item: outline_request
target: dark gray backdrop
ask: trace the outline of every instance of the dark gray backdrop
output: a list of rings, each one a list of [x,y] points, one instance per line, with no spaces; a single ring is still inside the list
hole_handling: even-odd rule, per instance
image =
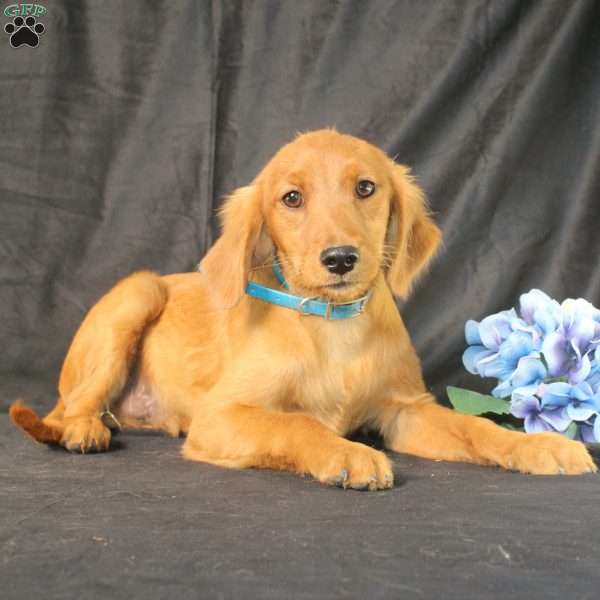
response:
[[[324,0],[198,1],[73,0],[46,3],[45,32],[38,47],[13,48],[0,27],[0,410],[18,395],[44,409],[51,405],[60,364],[74,330],[92,303],[118,279],[135,269],[152,268],[164,273],[192,269],[213,240],[215,208],[226,193],[250,180],[278,147],[298,131],[332,125],[376,143],[415,169],[444,231],[446,244],[432,270],[402,310],[424,364],[426,378],[442,400],[445,385],[458,382],[483,388],[486,382],[465,376],[461,363],[464,321],[513,305],[519,294],[537,285],[558,299],[582,295],[600,305],[598,220],[600,216],[600,2],[591,0],[434,0],[333,2]],[[180,460],[181,441],[131,432],[118,436],[109,453],[80,457],[32,444],[0,414],[0,595],[7,600],[42,596],[46,599],[165,598],[404,598],[563,600],[598,596],[598,476],[535,478],[476,466],[427,461],[392,453],[397,487],[387,492],[362,494],[330,488],[284,473],[227,470]]]
[[[591,0],[399,1],[178,1],[129,2],[46,2],[45,31],[38,48],[11,48],[7,35],[0,30],[0,399],[4,409],[16,394],[47,407],[53,402],[58,370],[72,334],[91,304],[119,278],[140,267],[167,273],[192,269],[215,237],[214,210],[229,191],[249,181],[280,145],[302,130],[331,126],[368,139],[414,168],[444,231],[444,248],[434,266],[402,311],[424,364],[426,379],[442,400],[446,384],[464,383],[482,389],[487,384],[465,376],[461,363],[464,321],[513,305],[519,294],[537,286],[558,299],[581,295],[600,305],[599,239],[600,67],[600,2]]]

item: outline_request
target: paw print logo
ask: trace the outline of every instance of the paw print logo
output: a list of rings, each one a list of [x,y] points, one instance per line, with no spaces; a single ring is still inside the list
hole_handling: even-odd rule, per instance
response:
[[[39,36],[44,33],[45,29],[44,25],[36,21],[35,17],[29,15],[25,20],[20,16],[16,16],[11,23],[6,24],[4,28],[5,32],[10,35],[10,43],[12,47],[16,48],[23,45],[27,45],[31,47],[36,47],[39,42]]]

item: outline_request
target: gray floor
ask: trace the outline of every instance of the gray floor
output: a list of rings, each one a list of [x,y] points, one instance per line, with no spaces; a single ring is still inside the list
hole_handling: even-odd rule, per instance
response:
[[[106,454],[78,456],[40,446],[23,437],[2,414],[0,418],[0,526],[2,549],[0,576],[3,600],[29,598],[163,598],[461,598],[596,598],[600,581],[600,476],[564,477],[529,477],[476,466],[427,461],[395,454],[396,489],[372,493],[335,490],[285,473],[250,471],[236,472],[184,461],[179,457],[180,440],[133,432],[119,435],[114,450]]]

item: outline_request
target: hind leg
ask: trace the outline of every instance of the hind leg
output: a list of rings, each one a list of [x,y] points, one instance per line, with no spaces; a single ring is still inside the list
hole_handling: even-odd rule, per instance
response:
[[[111,434],[101,417],[124,388],[145,327],[160,314],[166,302],[167,294],[165,286],[155,274],[143,272],[134,274],[122,281],[104,296],[89,312],[76,334],[62,368],[59,389],[64,408],[62,416],[63,434],[60,442],[67,450],[83,452],[108,450]]]
[[[68,451],[84,453],[99,452],[108,450],[111,438],[111,430],[102,422],[102,418],[95,417],[78,417],[69,419],[65,424],[65,428],[60,442]]]
[[[65,408],[62,420],[63,433],[60,442],[68,451],[84,453],[108,450],[111,438],[111,431],[103,422],[102,415],[108,408],[113,389],[117,393],[123,387],[118,385],[123,374],[115,371],[111,372],[96,373],[92,379],[85,381],[65,395]],[[108,362],[109,358],[99,353],[96,360]]]

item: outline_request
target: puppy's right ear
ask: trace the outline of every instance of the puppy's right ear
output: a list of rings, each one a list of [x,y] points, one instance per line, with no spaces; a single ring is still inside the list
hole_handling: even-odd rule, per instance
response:
[[[201,262],[199,269],[208,279],[209,292],[221,308],[232,308],[244,294],[251,266],[261,260],[265,260],[266,256],[257,257],[257,250],[266,255],[272,246],[263,239],[266,235],[262,207],[262,196],[259,182],[255,182],[248,186],[237,189],[225,202],[219,213],[222,231],[220,236]]]

